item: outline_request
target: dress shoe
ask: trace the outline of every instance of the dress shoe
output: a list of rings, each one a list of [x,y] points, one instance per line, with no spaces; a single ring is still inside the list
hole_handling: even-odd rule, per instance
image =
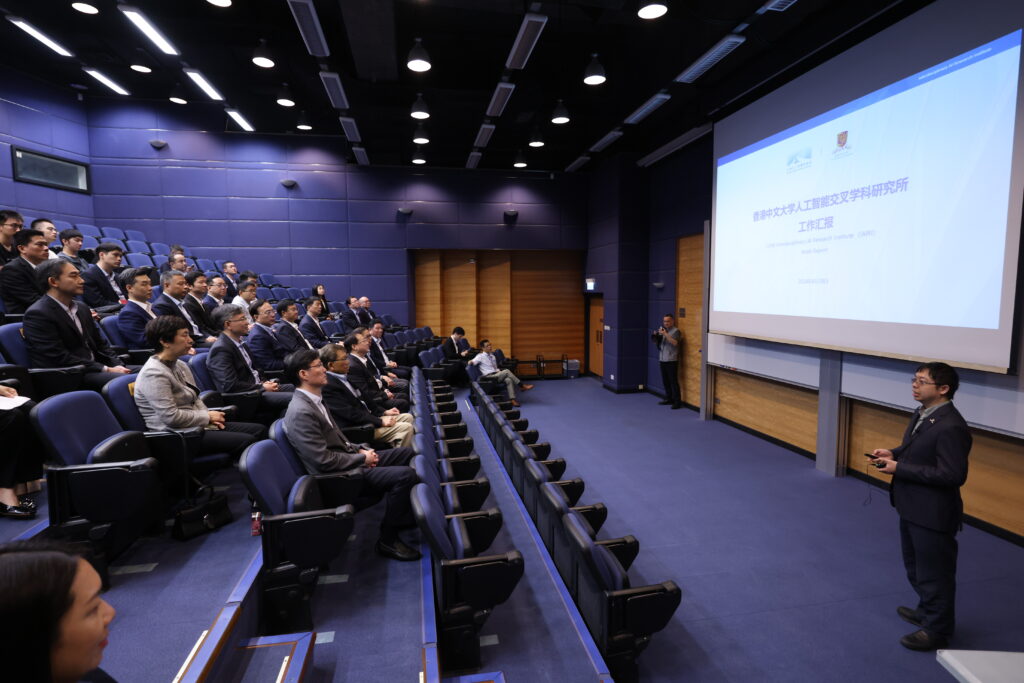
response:
[[[519,387],[521,391],[528,391],[534,388],[534,384],[527,384],[523,383]]]
[[[909,623],[920,628],[922,623],[917,611],[911,608],[903,606],[898,606],[896,611],[900,618]]]
[[[36,515],[36,511],[33,509],[29,509],[18,505],[14,506],[0,503],[0,516],[9,517],[19,519],[33,519]]]
[[[510,399],[510,404],[514,407],[519,407],[522,405],[521,404],[518,400],[514,399]]]
[[[37,506],[35,501],[31,498],[27,496],[20,496],[19,499],[19,507],[21,507],[32,510],[36,510]]]
[[[900,639],[900,643],[906,648],[917,651],[931,651],[942,648],[948,647],[948,639],[943,636],[930,634],[922,629],[904,636]]]
[[[380,555],[401,561],[413,561],[418,560],[422,557],[420,552],[402,542],[398,537],[392,541],[387,543],[379,539],[376,545],[376,550]]]
[[[658,405],[668,405],[672,404],[672,401],[668,400],[663,400],[658,402]]]
[[[675,410],[680,409],[684,406],[683,405],[682,403],[675,403],[672,405],[672,409]]]

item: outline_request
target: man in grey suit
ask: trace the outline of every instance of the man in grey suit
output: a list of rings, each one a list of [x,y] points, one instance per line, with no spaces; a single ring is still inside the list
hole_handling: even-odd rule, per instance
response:
[[[376,549],[379,554],[401,561],[414,561],[421,557],[420,553],[399,539],[399,530],[413,526],[409,491],[419,481],[409,463],[415,453],[411,448],[398,448],[376,451],[368,444],[352,444],[338,428],[322,399],[322,389],[327,383],[327,372],[316,351],[305,349],[289,354],[285,360],[285,377],[296,385],[296,390],[284,418],[287,437],[309,474],[341,472],[361,480],[360,497],[374,497],[382,495],[386,498],[386,508]]]

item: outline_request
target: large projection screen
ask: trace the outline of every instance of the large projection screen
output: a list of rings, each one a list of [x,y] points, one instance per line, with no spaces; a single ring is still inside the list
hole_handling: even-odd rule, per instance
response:
[[[716,124],[714,145],[715,173],[712,232],[710,332],[914,360],[942,360],[965,367],[1006,373],[1010,363],[1024,187],[1024,89],[1021,85],[1021,43],[1024,3],[1011,0],[938,1]]]

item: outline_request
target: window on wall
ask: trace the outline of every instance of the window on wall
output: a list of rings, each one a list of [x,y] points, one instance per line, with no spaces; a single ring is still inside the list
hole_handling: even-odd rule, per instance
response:
[[[90,193],[89,165],[33,151],[12,147],[12,161],[15,180],[73,192]]]

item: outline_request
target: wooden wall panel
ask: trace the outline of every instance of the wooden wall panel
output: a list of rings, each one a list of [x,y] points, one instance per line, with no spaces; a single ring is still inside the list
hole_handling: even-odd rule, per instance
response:
[[[441,261],[440,252],[436,250],[418,250],[413,253],[414,265],[415,305],[415,323],[416,327],[429,326],[434,330],[435,334],[444,335],[442,312]]]
[[[969,459],[968,479],[961,491],[967,514],[1019,535],[1024,535],[1024,441],[977,430],[972,430],[974,440]],[[868,465],[862,454],[876,448],[890,448],[899,444],[911,413],[856,401],[851,406],[847,461],[849,469],[867,474],[876,479],[888,481],[891,477],[879,473]]]
[[[463,327],[472,345],[478,338],[477,309],[477,268],[475,251],[447,250],[441,252],[443,329],[434,332],[440,336],[449,335],[455,326]]]
[[[812,453],[816,451],[816,438],[818,401],[817,392],[807,389],[722,369],[716,369],[714,393],[715,399],[715,415],[724,418]]]
[[[564,252],[518,251],[512,253],[512,341],[516,356],[524,361],[542,353],[547,360],[559,360],[563,353],[582,362],[584,358],[585,322],[582,254],[578,252]]]
[[[507,251],[480,251],[477,257],[478,289],[478,311],[479,337],[470,338],[472,346],[476,346],[481,338],[488,338],[496,348],[501,348],[508,357],[514,355],[514,349],[512,345],[511,318],[511,254]]]
[[[684,346],[680,358],[680,389],[683,402],[695,407],[699,407],[701,398],[700,381],[701,370],[704,257],[704,235],[700,234],[678,239],[676,295],[677,309],[672,315],[678,315],[678,308],[685,308],[686,316],[678,320],[677,325],[682,333]]]

